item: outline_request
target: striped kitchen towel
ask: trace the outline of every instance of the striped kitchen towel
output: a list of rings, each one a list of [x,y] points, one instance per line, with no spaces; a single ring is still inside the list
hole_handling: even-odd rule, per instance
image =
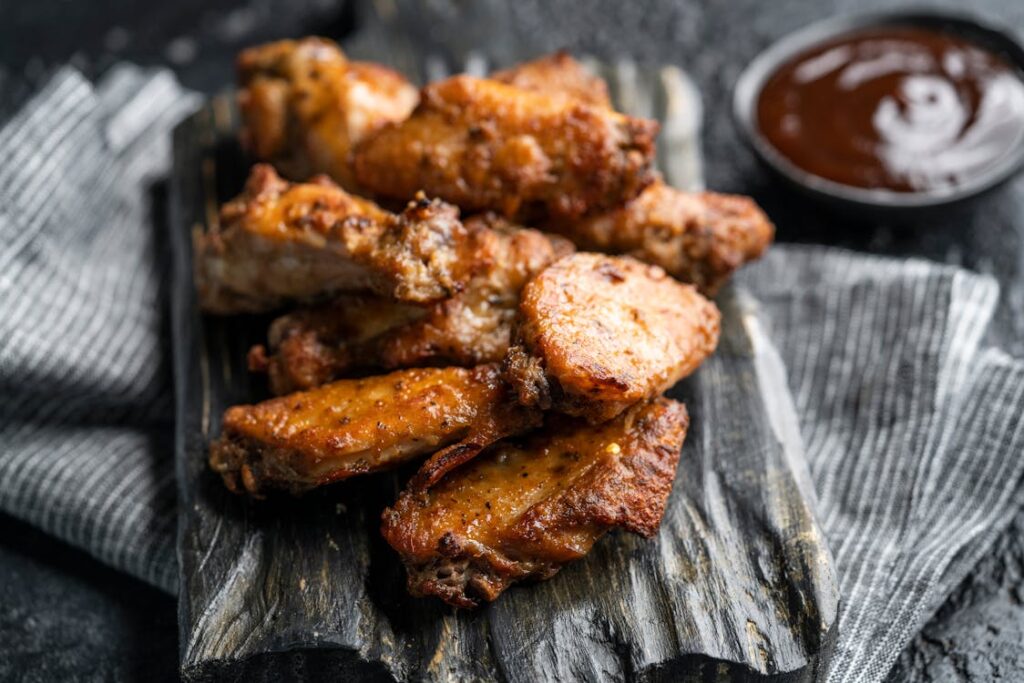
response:
[[[900,653],[1024,504],[1024,364],[981,344],[999,295],[993,279],[921,260],[899,261],[822,248],[789,246],[775,249],[739,279],[759,296],[763,318],[785,363],[818,500],[819,517],[834,554],[842,598],[838,644],[829,681],[876,681],[884,678]]]
[[[169,249],[155,219],[165,211],[157,182],[170,168],[170,129],[199,103],[196,97],[183,91],[170,73],[125,65],[114,68],[95,86],[74,69],[63,68],[0,129],[0,508],[92,553],[99,559],[165,589],[176,590],[175,541],[175,490],[172,457],[173,406],[165,290]]]
[[[94,86],[72,69],[61,70],[0,129],[0,508],[92,553],[99,559],[169,591],[176,590],[171,395],[165,290],[167,257],[159,181],[169,165],[169,131],[197,102],[166,73],[121,65]],[[1021,506],[1024,495],[1024,426],[1024,366],[983,344],[999,291],[992,279],[924,261],[901,262],[817,248],[780,245],[739,277],[739,284],[757,294],[764,319],[785,363],[818,496],[819,514],[835,553],[843,599],[839,641],[831,675],[835,681],[874,681],[883,678],[897,656]]]

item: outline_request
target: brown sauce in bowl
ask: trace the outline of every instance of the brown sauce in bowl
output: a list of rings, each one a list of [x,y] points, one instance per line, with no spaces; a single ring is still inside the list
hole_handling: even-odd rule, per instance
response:
[[[766,82],[758,97],[756,115],[759,131],[779,153],[802,170],[843,185],[907,193],[949,191],[1005,162],[1024,139],[1024,82],[1016,69],[1002,57],[957,36],[925,28],[890,26],[857,31],[808,50],[781,66]]]

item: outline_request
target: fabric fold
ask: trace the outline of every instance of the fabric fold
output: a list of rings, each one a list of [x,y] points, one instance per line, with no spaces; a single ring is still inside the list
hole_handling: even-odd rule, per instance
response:
[[[920,260],[899,261],[816,247],[787,246],[775,249],[739,279],[757,293],[772,337],[786,363],[818,500],[820,517],[834,553],[843,597],[839,641],[830,681],[870,681],[883,679],[902,650],[1016,514],[1024,497],[1024,463],[1019,456],[1024,441],[1017,423],[1024,406],[1023,365],[993,349],[980,350],[984,334],[993,316],[999,288],[992,278]]]
[[[170,129],[198,104],[198,98],[180,88],[170,72],[122,65],[113,68],[96,87],[71,67],[62,69],[0,129],[0,290],[0,445],[0,508],[88,552],[103,561],[169,591],[176,590],[172,443],[173,405],[165,303],[166,241],[153,214],[151,185],[170,169]]]

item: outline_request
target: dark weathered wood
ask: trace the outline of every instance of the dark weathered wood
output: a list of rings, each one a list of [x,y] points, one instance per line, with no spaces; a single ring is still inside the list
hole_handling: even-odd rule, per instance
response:
[[[192,681],[226,673],[243,680],[336,679],[354,676],[383,679],[564,680],[621,678],[652,680],[757,679],[768,673],[784,680],[814,680],[826,666],[835,634],[838,594],[828,550],[812,512],[811,492],[781,368],[740,293],[728,290],[720,298],[725,327],[719,352],[693,377],[671,392],[688,404],[693,422],[661,533],[649,541],[624,534],[609,535],[590,555],[547,582],[514,587],[493,604],[475,612],[455,611],[435,601],[408,597],[400,562],[379,536],[379,516],[410,471],[358,479],[297,499],[276,499],[256,504],[228,493],[206,466],[206,444],[219,432],[221,412],[231,404],[260,398],[266,390],[244,370],[245,349],[265,335],[266,318],[204,318],[198,314],[191,282],[190,233],[215,219],[216,202],[239,190],[245,168],[232,142],[233,114],[223,101],[216,100],[177,131],[172,207],[175,254],[174,313],[178,412],[177,457],[181,491],[179,552],[182,577],[180,615],[183,674]]]

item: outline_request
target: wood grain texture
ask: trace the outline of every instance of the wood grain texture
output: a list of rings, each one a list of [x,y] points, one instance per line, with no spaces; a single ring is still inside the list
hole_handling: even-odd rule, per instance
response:
[[[816,680],[824,671],[835,635],[838,595],[829,552],[812,512],[811,491],[781,366],[741,293],[730,289],[719,296],[724,326],[719,351],[698,373],[669,393],[687,404],[693,421],[664,523],[653,541],[616,533],[599,542],[592,553],[547,582],[514,587],[488,607],[469,613],[405,594],[403,567],[378,534],[380,514],[412,470],[357,479],[297,499],[279,498],[256,504],[228,493],[206,464],[207,443],[220,432],[220,416],[227,406],[260,398],[267,389],[245,371],[245,350],[266,333],[265,317],[204,318],[199,315],[192,286],[190,235],[216,219],[215,203],[239,190],[246,167],[233,143],[233,111],[217,99],[176,131],[171,207],[175,257],[173,307],[178,427],[180,610],[182,673],[188,681],[226,675],[239,680],[335,680],[358,676],[373,680],[761,680]]]

